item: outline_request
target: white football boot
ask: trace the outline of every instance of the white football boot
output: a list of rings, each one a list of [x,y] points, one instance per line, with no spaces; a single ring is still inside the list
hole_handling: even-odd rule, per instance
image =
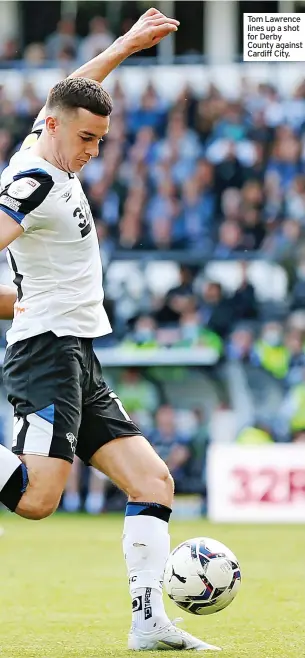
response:
[[[192,650],[203,651],[205,650],[220,651],[220,648],[201,641],[187,632],[179,628],[175,624],[179,621],[183,620],[177,619],[161,628],[148,632],[143,631],[136,628],[131,628],[128,640],[128,649],[137,651],[158,650]]]

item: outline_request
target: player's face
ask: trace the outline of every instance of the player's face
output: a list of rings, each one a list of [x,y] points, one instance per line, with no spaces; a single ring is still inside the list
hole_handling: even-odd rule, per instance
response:
[[[104,136],[108,133],[110,121],[110,116],[98,116],[80,107],[76,112],[63,114],[57,121],[54,144],[56,151],[56,158],[63,169],[69,172],[79,172],[88,161],[99,154],[99,145]]]

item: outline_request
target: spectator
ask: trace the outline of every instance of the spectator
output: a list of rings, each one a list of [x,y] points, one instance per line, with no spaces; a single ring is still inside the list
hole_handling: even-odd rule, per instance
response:
[[[46,53],[44,45],[41,43],[30,43],[25,49],[23,55],[24,62],[32,66],[39,66],[43,65],[46,59]]]
[[[89,23],[89,34],[84,38],[80,47],[80,58],[81,62],[86,62],[93,58],[108,48],[113,42],[115,38],[113,34],[110,32],[106,18],[100,16],[95,16]]]
[[[290,309],[293,310],[301,309],[305,309],[305,260],[299,260],[296,271],[297,279],[293,287],[291,296],[291,300]]]
[[[0,61],[12,61],[20,59],[20,50],[18,40],[14,38],[9,38],[3,42],[0,46]]]
[[[157,326],[155,321],[152,317],[148,315],[146,316],[142,315],[136,319],[134,323],[134,327],[128,338],[121,343],[125,347],[132,347],[148,349],[158,347],[156,329],[157,331]]]
[[[126,368],[123,371],[118,384],[116,386],[116,392],[128,414],[133,414],[136,412],[140,412],[143,408],[151,413],[155,413],[160,403],[160,396],[155,384],[142,376],[140,372],[137,368]]]
[[[294,180],[290,188],[288,189],[285,201],[285,209],[287,216],[301,223],[304,228],[305,226],[305,176],[298,175]]]
[[[160,135],[164,129],[166,114],[166,106],[157,93],[153,85],[149,84],[142,95],[140,102],[138,106],[134,105],[128,113],[127,118],[127,124],[129,133],[133,136],[143,127],[151,127],[156,133]]]
[[[200,313],[197,311],[187,311],[181,315],[179,324],[180,332],[180,339],[176,344],[177,347],[194,347],[198,348],[202,347],[211,348],[220,356],[222,352],[223,346],[222,340],[217,333],[201,326],[201,322]]]
[[[253,180],[249,179],[244,185],[241,192],[243,205],[244,209],[251,208],[262,212],[263,206],[263,189],[261,184],[257,180]]]
[[[27,116],[32,122],[36,118],[41,108],[41,101],[38,97],[34,87],[30,82],[24,84],[21,98],[16,105],[17,112],[22,116]]]
[[[218,242],[215,249],[214,254],[214,259],[221,258],[227,258],[233,254],[237,252],[243,251],[243,238],[241,229],[239,225],[235,222],[231,220],[225,220],[220,227],[219,232]]]
[[[221,285],[213,281],[203,284],[201,299],[199,303],[199,311],[202,323],[206,327],[210,329],[223,338],[229,334],[232,324],[234,318],[233,314],[234,312],[231,304],[228,298],[224,294]]]
[[[227,140],[237,142],[244,140],[247,136],[247,129],[245,123],[241,106],[237,103],[229,103],[225,112],[221,119],[217,122],[212,133],[211,138],[212,141],[221,140]]]
[[[236,438],[236,443],[243,445],[267,445],[273,442],[273,438],[270,429],[270,425],[263,422],[258,421],[252,426],[244,427],[238,434]]]
[[[262,245],[262,251],[265,255],[274,260],[280,262],[290,257],[295,251],[298,242],[301,236],[301,227],[297,221],[290,219],[286,219],[268,236],[267,236]]]
[[[231,299],[234,310],[234,315],[235,321],[246,320],[255,320],[258,315],[258,306],[254,289],[251,283],[249,283],[247,274],[248,270],[248,265],[244,262],[240,262],[241,274],[241,284],[236,290]]]
[[[143,242],[141,236],[141,225],[138,218],[130,211],[124,213],[120,223],[119,230],[119,244],[122,249],[139,249],[143,246]]]
[[[80,42],[79,38],[76,34],[75,22],[73,18],[66,17],[60,20],[57,25],[56,31],[47,38],[45,42],[47,59],[52,60],[58,60],[61,52],[62,54],[63,49],[68,48],[74,53],[76,59]]]
[[[175,481],[176,491],[183,490],[184,486],[184,481],[187,476],[187,472],[186,468],[191,456],[190,443],[191,445],[191,437],[180,433],[176,427],[174,409],[168,405],[162,405],[156,413],[156,428],[150,433],[149,440],[154,448],[167,465]]]
[[[174,230],[174,240],[177,247],[203,251],[210,252],[212,244],[211,237],[212,218],[214,214],[215,202],[213,194],[207,190],[206,192],[201,192],[197,181],[195,177],[189,179],[183,184],[182,193],[181,211],[175,223]]]
[[[264,369],[271,373],[275,378],[282,379],[286,376],[288,370],[289,358],[288,350],[285,346],[283,340],[283,329],[280,323],[276,322],[269,322],[264,325],[259,339],[254,346],[254,353],[258,363]]]
[[[154,248],[158,250],[163,250],[167,251],[171,249],[173,241],[172,222],[170,217],[161,217],[156,217],[150,229],[150,238],[147,245],[150,248]]]
[[[286,331],[284,343],[289,354],[288,371],[285,380],[286,387],[289,388],[300,383],[302,379],[305,366],[305,355],[304,336],[304,332],[293,328]]]
[[[235,361],[237,360],[246,363],[250,363],[252,359],[253,351],[253,346],[254,336],[253,331],[246,326],[241,325],[236,327],[236,328],[232,333],[227,343],[226,354],[229,360]]]
[[[176,286],[168,291],[166,298],[168,302],[174,297],[188,297],[193,295],[193,284],[196,268],[192,268],[191,266],[180,265],[179,270],[179,275],[180,283]]]
[[[221,214],[227,220],[229,220],[235,223],[239,223],[241,220],[241,193],[238,189],[234,188],[227,188],[223,193],[221,197],[221,202],[220,206]]]
[[[201,153],[201,148],[198,136],[195,132],[187,126],[183,112],[179,110],[175,110],[171,115],[169,119],[165,138],[161,141],[156,150],[156,155],[158,159],[164,159],[168,157],[174,159],[188,161],[190,161],[200,157]]]
[[[151,199],[147,206],[146,217],[148,223],[151,225],[158,216],[164,216],[170,218],[174,216],[176,208],[175,207],[175,198],[176,190],[172,180],[170,179],[165,179],[159,183],[156,193]]]
[[[256,208],[251,207],[244,210],[242,214],[243,243],[244,249],[251,252],[257,250],[261,247],[263,241],[266,233],[266,230],[259,212]]]
[[[294,179],[297,175],[302,174],[302,166],[300,158],[300,144],[298,140],[291,129],[286,126],[283,126],[277,129],[276,138],[272,150],[271,158],[266,169],[267,174],[274,171],[280,178],[281,187],[286,191],[288,190]]]
[[[303,434],[305,430],[305,369],[302,370],[302,378],[300,382],[289,389],[283,401],[282,407],[280,411],[280,416],[283,422],[287,423],[288,430],[292,438],[296,437],[301,433]]]
[[[196,307],[196,299],[192,284],[193,276],[189,268],[182,266],[180,268],[180,285],[170,289],[165,297],[161,306],[155,311],[155,317],[159,324],[164,325],[178,325],[181,315],[185,313],[194,311]]]

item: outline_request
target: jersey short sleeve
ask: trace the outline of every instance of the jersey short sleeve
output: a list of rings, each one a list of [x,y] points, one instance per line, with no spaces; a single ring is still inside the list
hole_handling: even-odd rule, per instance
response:
[[[27,219],[29,215],[34,213],[37,208],[42,204],[50,192],[54,184],[52,176],[43,169],[33,168],[19,173],[13,176],[13,180],[2,189],[0,193],[0,208],[22,226],[26,230],[29,226]]]

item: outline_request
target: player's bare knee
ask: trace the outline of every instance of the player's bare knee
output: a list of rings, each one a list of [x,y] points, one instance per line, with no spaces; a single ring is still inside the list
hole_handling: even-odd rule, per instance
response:
[[[31,520],[41,520],[50,516],[55,512],[59,504],[59,500],[55,500],[53,497],[46,495],[38,495],[34,493],[30,494],[30,496],[28,491],[26,496],[24,495],[15,511],[18,515]]]
[[[143,477],[139,476],[136,482],[131,483],[128,493],[131,499],[135,501],[150,502],[156,502],[171,507],[174,493],[174,482],[168,468],[164,462],[160,461],[160,464],[158,468],[153,470],[149,473],[145,473]]]
[[[45,498],[47,499],[42,499],[40,506],[37,510],[36,513],[36,519],[34,520],[40,520],[48,517],[52,515],[56,510],[58,506],[59,501],[52,499]]]
[[[28,474],[28,483],[25,491],[21,497],[15,512],[22,517],[33,520],[40,520],[46,518],[51,515],[56,511],[68,477],[71,467],[69,463],[63,460],[53,459],[35,455],[28,455],[20,457],[26,465]]]

